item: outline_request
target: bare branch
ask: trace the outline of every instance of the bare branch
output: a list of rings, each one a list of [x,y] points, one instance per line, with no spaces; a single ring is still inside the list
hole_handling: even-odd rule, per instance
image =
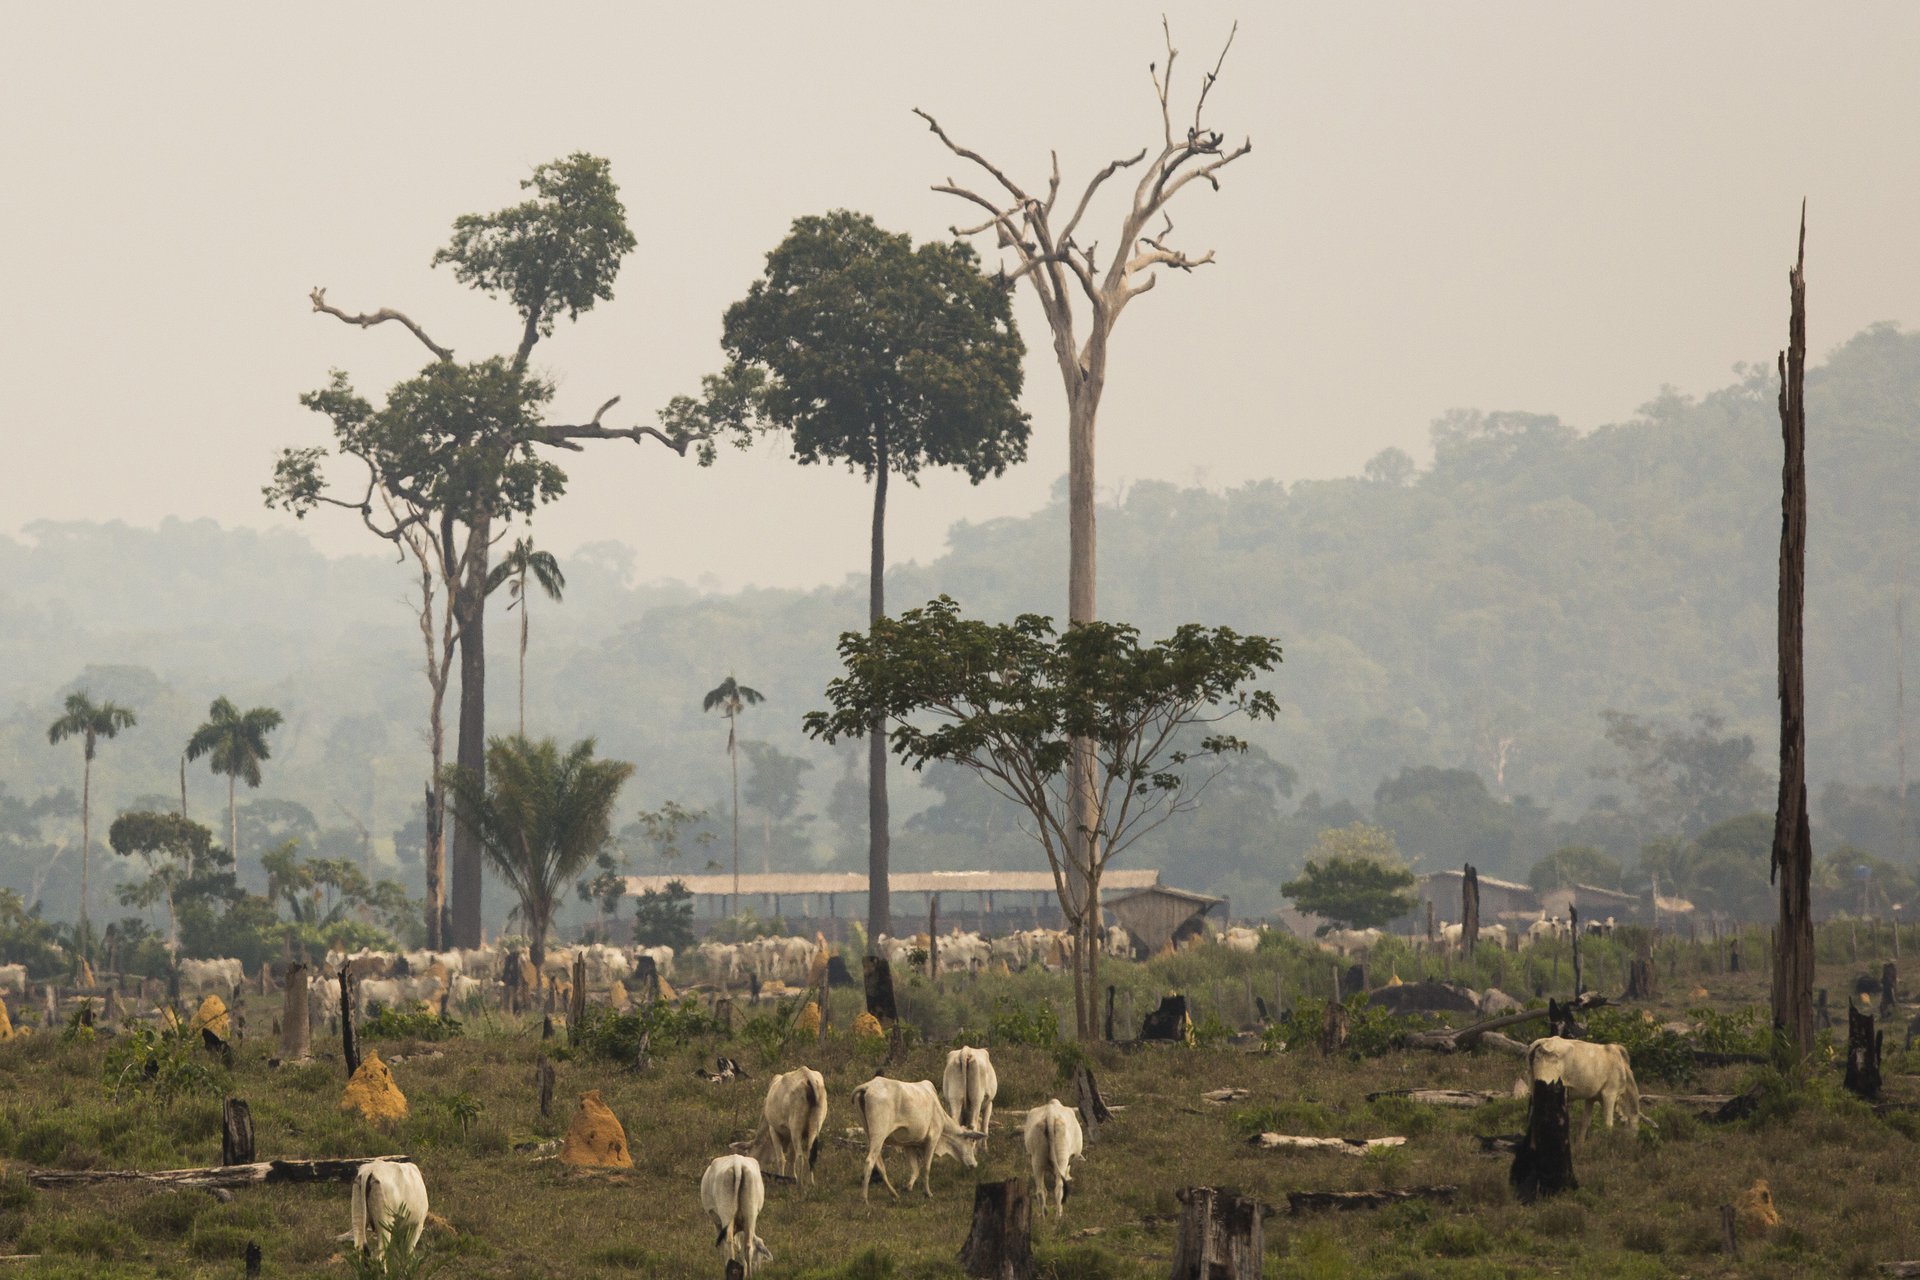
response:
[[[1162,113],[1165,144],[1170,149],[1173,145],[1169,100],[1173,68],[1178,52],[1171,42],[1170,23],[1163,12],[1163,32],[1166,44],[1167,58],[1164,76],[1150,63],[1150,69]]]
[[[582,446],[574,442],[581,439],[628,439],[638,444],[650,436],[683,457],[696,437],[691,435],[676,437],[651,426],[639,425],[623,428],[599,426],[597,414],[593,423],[573,425],[551,424],[543,426],[541,442],[552,446],[575,451],[582,451]]]
[[[1000,170],[975,151],[956,144],[930,114],[917,107],[912,109],[915,114],[926,120],[930,128],[954,154],[970,160],[989,173],[1017,200],[1023,203],[1028,202],[1027,194]]]
[[[405,315],[393,309],[384,307],[375,313],[350,315],[326,302],[324,288],[316,287],[309,293],[313,311],[329,314],[346,323],[366,328],[391,320],[399,322],[409,330],[441,361],[453,360],[453,351],[434,342],[419,325]]]
[[[1092,198],[1100,186],[1115,173],[1121,169],[1130,167],[1140,162],[1146,156],[1146,149],[1142,148],[1138,153],[1129,158],[1118,158],[1110,162],[1096,174],[1085,189],[1079,202],[1061,235],[1062,245],[1069,243]]]
[[[1237,20],[1236,20],[1222,49],[1214,69],[1203,78],[1201,90],[1196,101],[1193,130],[1197,134],[1200,130],[1201,115],[1207,95],[1218,78],[1225,59],[1237,32]]]

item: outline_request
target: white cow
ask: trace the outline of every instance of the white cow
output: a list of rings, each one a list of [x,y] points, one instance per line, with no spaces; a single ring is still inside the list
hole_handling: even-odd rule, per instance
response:
[[[1641,1121],[1640,1095],[1632,1073],[1628,1051],[1622,1046],[1581,1041],[1555,1036],[1534,1040],[1526,1050],[1530,1081],[1564,1083],[1568,1104],[1580,1101],[1588,1102],[1581,1131],[1583,1139],[1591,1129],[1594,1102],[1602,1107],[1605,1127],[1611,1128],[1617,1108],[1630,1129],[1636,1129]]]
[[[759,1163],[750,1156],[730,1154],[717,1157],[710,1162],[701,1181],[701,1203],[719,1230],[715,1244],[725,1246],[727,1261],[740,1261],[746,1274],[751,1277],[756,1261],[772,1261],[773,1254],[757,1233],[757,1219],[765,1200],[764,1184]]]
[[[775,1161],[775,1171],[792,1177],[804,1184],[811,1184],[813,1167],[818,1158],[819,1140],[827,1115],[828,1107],[824,1077],[819,1071],[802,1066],[793,1071],[774,1076],[770,1082],[763,1110],[766,1133]]]
[[[1323,949],[1331,950],[1343,956],[1348,956],[1371,949],[1383,935],[1378,927],[1361,930],[1333,929],[1315,939]]]
[[[414,1164],[385,1160],[374,1160],[362,1165],[355,1177],[352,1194],[352,1237],[355,1248],[369,1253],[375,1261],[381,1260],[397,1228],[394,1218],[404,1212],[407,1222],[409,1252],[417,1246],[428,1216],[428,1196],[421,1173]]]
[[[1047,1103],[1028,1112],[1024,1123],[1023,1138],[1043,1214],[1050,1204],[1058,1217],[1064,1214],[1064,1202],[1070,1192],[1071,1160],[1084,1155],[1084,1135],[1076,1113],[1052,1098]]]
[[[963,1047],[949,1052],[944,1070],[942,1090],[948,1111],[962,1128],[976,1129],[989,1137],[992,1112],[997,1092],[997,1076],[986,1049]],[[982,1149],[988,1142],[983,1138]]]
[[[1565,918],[1543,914],[1541,918],[1531,923],[1522,936],[1522,946],[1530,946],[1542,941],[1567,938],[1570,933],[1569,923]]]
[[[11,991],[24,995],[27,987],[27,974],[25,964],[13,963],[0,965],[0,991]]]
[[[1231,926],[1219,938],[1220,943],[1230,951],[1249,954],[1258,951],[1261,936],[1257,930],[1242,926]]]
[[[852,1096],[866,1132],[868,1149],[861,1176],[863,1203],[867,1198],[872,1174],[877,1170],[885,1187],[898,1199],[898,1193],[887,1175],[882,1150],[888,1144],[906,1149],[910,1164],[909,1192],[920,1177],[927,1176],[926,1193],[931,1199],[930,1170],[934,1159],[942,1154],[953,1157],[968,1169],[978,1166],[977,1150],[986,1135],[960,1126],[943,1107],[931,1081],[907,1082],[879,1076],[855,1088]]]
[[[244,968],[240,959],[228,957],[217,959],[187,959],[180,962],[181,986],[192,991],[215,990],[227,995],[245,980]]]

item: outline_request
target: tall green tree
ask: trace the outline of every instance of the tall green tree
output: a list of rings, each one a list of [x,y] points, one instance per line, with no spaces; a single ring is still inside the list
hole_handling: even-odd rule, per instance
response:
[[[566,578],[552,553],[536,549],[530,538],[517,538],[508,554],[490,570],[487,585],[489,595],[505,584],[509,589],[508,611],[518,608],[520,625],[518,664],[518,689],[519,735],[525,737],[525,662],[529,636],[528,577],[554,602],[562,601]]]
[[[1398,853],[1392,835],[1381,828],[1357,822],[1345,828],[1322,830],[1299,878],[1282,884],[1281,891],[1302,912],[1323,917],[1326,922],[1317,931],[1323,934],[1334,928],[1363,929],[1379,927],[1411,911],[1418,901],[1412,891],[1417,880]]]
[[[602,422],[620,398],[610,398],[585,422],[548,422],[552,385],[528,372],[531,353],[564,314],[570,321],[612,297],[619,266],[635,244],[606,159],[579,153],[538,166],[522,184],[533,196],[494,213],[461,215],[432,265],[451,267],[459,282],[509,303],[519,319],[512,354],[461,364],[415,320],[392,308],[352,314],[328,303],[323,288],[311,293],[312,309],[363,329],[391,321],[407,329],[433,356],[423,372],[395,386],[379,410],[355,393],[343,372],[302,401],[331,419],[335,447],[285,450],[266,491],[267,502],[302,516],[323,503],[357,512],[369,531],[410,551],[423,577],[421,626],[428,643],[435,714],[445,691],[449,653],[458,645],[461,680],[456,759],[475,777],[485,772],[485,603],[495,525],[526,516],[563,490],[566,473],[536,451],[538,446],[578,451],[587,439],[656,440],[685,455],[697,424],[683,415],[663,430],[649,425],[613,426]],[[450,920],[455,945],[478,946],[482,927],[482,851],[477,836],[455,826]],[[429,935],[438,935],[443,774],[436,757],[429,786],[427,871]],[[337,481],[327,476],[328,459],[344,458],[353,474]]]
[[[748,757],[750,768],[744,802],[762,816],[763,856],[767,861],[769,870],[775,827],[782,827],[785,837],[794,834],[785,827],[796,815],[803,792],[802,775],[814,767],[813,761],[783,752],[771,742],[747,741],[740,744]]]
[[[1278,708],[1271,694],[1245,686],[1280,661],[1280,645],[1269,639],[1190,624],[1158,644],[1144,644],[1131,626],[1095,621],[1056,632],[1050,619],[1028,613],[1005,625],[965,619],[952,599],[943,597],[895,618],[881,618],[867,633],[843,633],[838,647],[846,670],[826,690],[833,710],[808,712],[805,731],[829,742],[865,735],[876,716],[889,723],[891,748],[916,770],[938,760],[963,765],[1026,812],[1051,870],[1066,924],[1075,936],[1076,1026],[1082,1039],[1095,1036],[1100,882],[1106,866],[1136,840],[1196,803],[1203,786],[1190,786],[1190,762],[1245,751],[1246,743],[1215,728],[1233,714],[1272,719]],[[1070,834],[1076,814],[1068,774],[1078,743],[1093,744],[1100,826],[1090,846],[1099,855],[1090,863],[1072,865]]]
[[[187,743],[186,756],[189,762],[207,756],[212,773],[226,776],[229,783],[229,851],[238,867],[237,783],[243,778],[251,789],[260,787],[262,780],[261,764],[270,758],[268,735],[282,724],[282,714],[272,707],[256,707],[243,712],[222,695],[210,705],[207,721],[197,728]]]
[[[532,742],[518,736],[490,741],[487,774],[483,777],[456,765],[448,773],[456,817],[478,834],[490,864],[514,892],[530,939],[529,958],[537,970],[544,961],[547,934],[566,887],[611,841],[614,805],[634,766],[626,762],[594,759],[595,740],[584,739],[563,753],[551,738]]]
[[[742,685],[731,674],[703,698],[703,711],[719,711],[728,722],[727,752],[729,756],[732,776],[732,859],[733,893],[730,908],[737,909],[739,893],[739,778],[737,748],[737,719],[746,707],[764,702],[764,696],[755,689]]]
[[[145,907],[164,902],[168,923],[167,945],[170,951],[179,947],[178,901],[210,895],[221,899],[236,896],[231,853],[214,845],[209,827],[174,813],[148,810],[123,813],[110,825],[109,844],[118,855],[140,858],[147,870],[146,880],[123,886],[118,894],[123,905]]]
[[[56,745],[69,738],[78,737],[83,743],[83,759],[81,892],[79,930],[83,948],[90,948],[89,916],[90,787],[91,767],[100,741],[114,739],[122,729],[133,727],[137,722],[135,712],[110,701],[95,704],[85,690],[67,696],[62,715],[51,724],[48,731],[49,745]]]
[[[840,210],[795,220],[786,239],[768,254],[764,275],[725,314],[723,340],[730,364],[716,385],[747,390],[740,432],[789,431],[794,456],[801,464],[838,463],[864,475],[873,486],[870,541],[869,624],[884,616],[885,521],[891,475],[915,484],[923,467],[959,468],[976,484],[1025,459],[1030,422],[1018,406],[1025,348],[1012,318],[1010,282],[982,275],[976,254],[963,242],[912,243],[911,237],[882,230],[868,215]],[[870,940],[891,928],[888,882],[890,839],[884,726],[877,722],[870,733],[868,803]],[[714,410],[717,417],[741,408],[731,403]]]

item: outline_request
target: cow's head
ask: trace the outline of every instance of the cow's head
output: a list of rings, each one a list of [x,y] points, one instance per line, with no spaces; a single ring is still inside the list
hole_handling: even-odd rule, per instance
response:
[[[977,1168],[979,1148],[988,1136],[981,1131],[963,1128],[950,1131],[944,1136],[941,1146],[942,1151],[956,1159],[966,1168]]]

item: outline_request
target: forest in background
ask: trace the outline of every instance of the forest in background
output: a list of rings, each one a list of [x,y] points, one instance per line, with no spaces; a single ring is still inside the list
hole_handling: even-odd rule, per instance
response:
[[[1487,873],[1522,879],[1563,845],[1589,850],[1588,877],[1634,866],[1672,868],[1667,882],[1737,911],[1756,891],[1751,812],[1771,809],[1776,712],[1773,638],[1780,450],[1773,369],[1761,364],[1698,400],[1665,390],[1630,421],[1583,433],[1545,414],[1454,411],[1434,422],[1429,466],[1390,448],[1352,479],[1251,482],[1225,492],[1137,482],[1102,506],[1101,611],[1155,638],[1190,620],[1278,637],[1286,660],[1269,682],[1283,714],[1244,731],[1256,747],[1214,780],[1197,812],[1165,827],[1127,856],[1183,886],[1232,894],[1237,915],[1268,912],[1321,829],[1370,819],[1422,870],[1473,860]],[[135,709],[140,724],[101,746],[94,772],[96,841],[117,810],[179,802],[181,748],[216,695],[284,712],[262,788],[243,797],[240,884],[262,889],[261,852],[285,836],[418,889],[425,690],[406,567],[373,556],[327,559],[290,528],[269,534],[180,520],[146,531],[110,521],[38,524],[0,547],[0,883],[62,918],[78,900],[78,854],[79,746],[46,742],[64,695],[79,688]],[[526,699],[531,734],[598,738],[602,754],[636,763],[626,814],[674,801],[725,817],[726,725],[700,709],[701,694],[730,672],[768,696],[742,718],[745,868],[864,867],[864,756],[809,743],[799,725],[836,671],[834,638],[864,621],[864,578],[818,589],[702,593],[649,559],[644,515],[565,559],[566,602],[534,597]],[[1808,706],[1816,843],[1835,877],[1869,864],[1890,905],[1911,887],[1920,787],[1899,804],[1896,605],[1909,590],[1920,449],[1920,338],[1883,325],[1857,335],[1809,373]],[[945,557],[889,570],[888,599],[897,610],[945,592],[978,616],[1065,612],[1065,502],[1028,517],[954,525]],[[895,869],[1034,865],[1014,815],[968,774],[935,772],[895,783]],[[514,623],[496,629],[489,727],[510,730],[515,712]],[[224,831],[224,783],[198,762],[187,771],[189,813]],[[687,842],[676,866],[698,870],[724,846]],[[633,827],[625,849],[635,871],[661,865]],[[113,885],[120,860],[96,851],[97,884]],[[809,519],[868,519],[855,507]],[[490,925],[507,904],[489,889]]]

